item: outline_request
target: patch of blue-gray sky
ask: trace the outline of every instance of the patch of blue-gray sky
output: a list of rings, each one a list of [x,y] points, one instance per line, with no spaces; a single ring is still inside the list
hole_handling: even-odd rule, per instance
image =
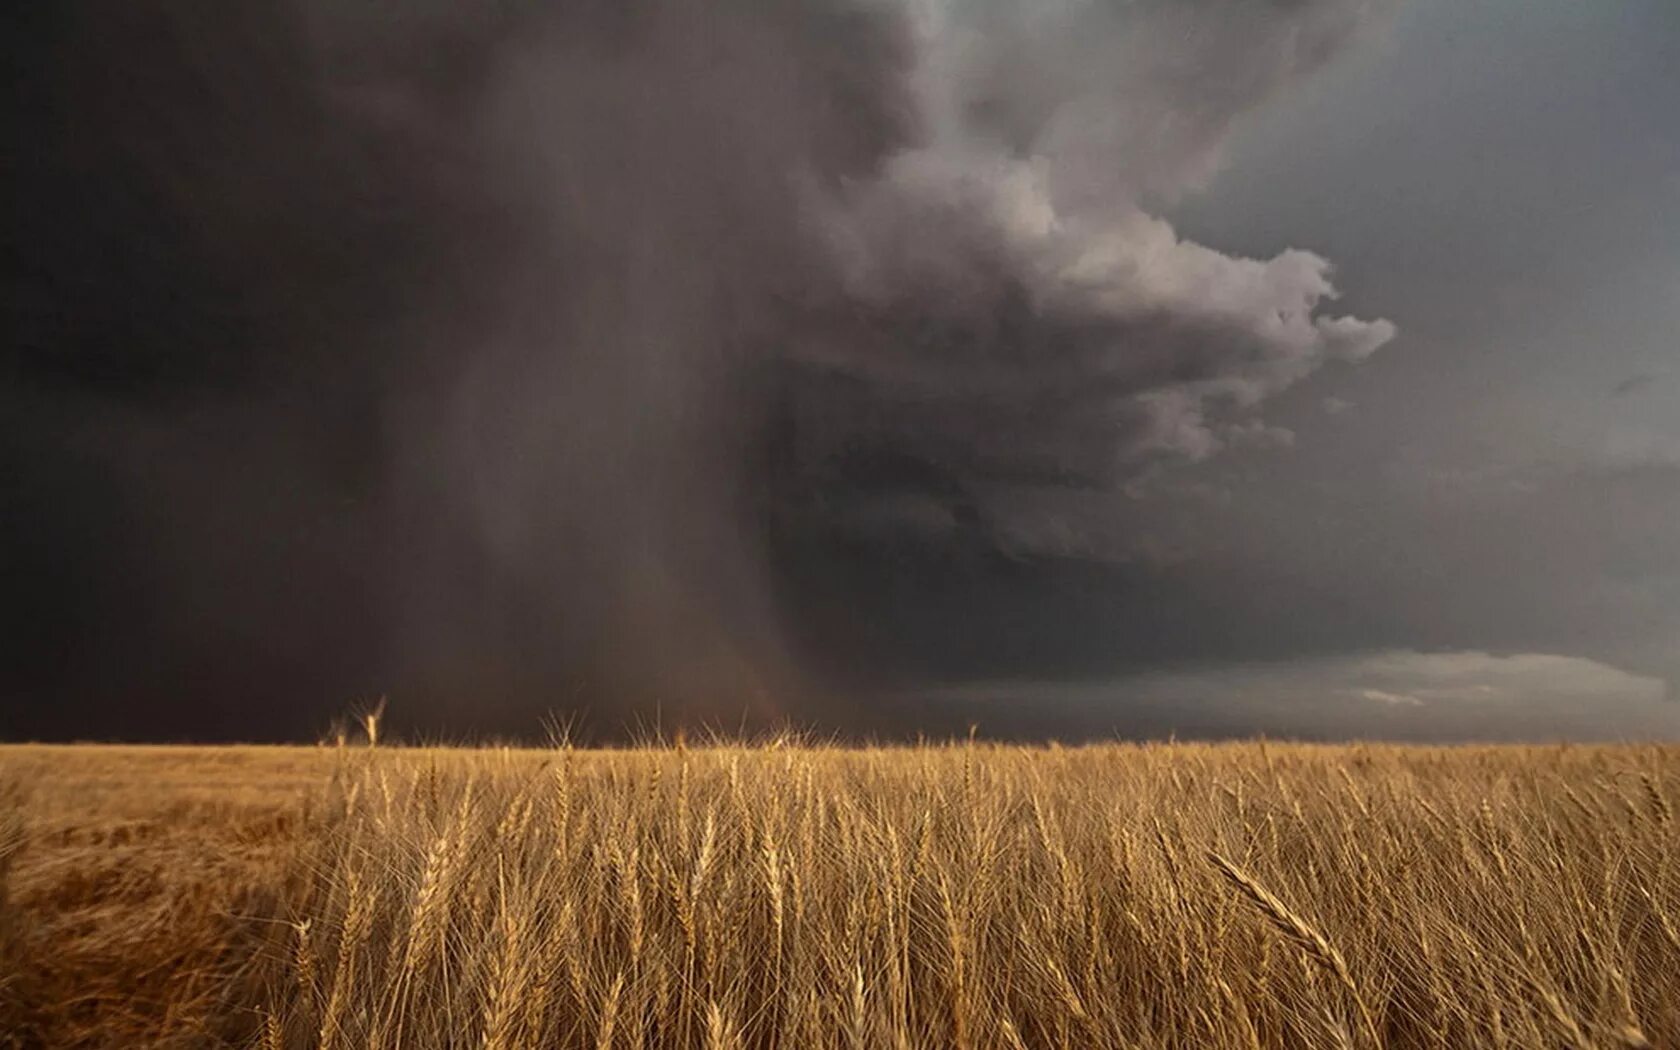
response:
[[[1197,467],[1199,484],[1227,493],[1234,514],[1174,516],[1232,550],[1233,572],[1315,582],[1304,589],[1324,595],[1314,633],[1331,649],[1363,644],[1572,653],[1680,681],[1680,218],[1680,8],[1663,0],[1570,3],[1563,0],[1410,0],[1387,32],[1242,126],[1228,145],[1225,168],[1205,193],[1183,200],[1170,214],[1184,234],[1249,253],[1297,243],[1335,259],[1347,309],[1380,311],[1400,323],[1401,340],[1360,368],[1325,373],[1274,402],[1267,419],[1298,435],[1288,453]]]

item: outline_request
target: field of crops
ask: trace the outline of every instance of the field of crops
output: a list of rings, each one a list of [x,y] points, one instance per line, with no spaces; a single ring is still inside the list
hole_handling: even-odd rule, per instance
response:
[[[0,747],[0,1047],[847,1048],[1680,1047],[1680,747],[1417,748],[1246,743],[1027,748],[968,743],[912,748],[841,749],[777,741],[749,747],[533,750]]]

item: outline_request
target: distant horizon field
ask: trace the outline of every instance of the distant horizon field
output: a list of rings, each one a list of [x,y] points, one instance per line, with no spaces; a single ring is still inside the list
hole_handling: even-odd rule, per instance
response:
[[[1259,741],[1015,745],[970,741],[860,747],[783,737],[744,744],[670,739],[655,747],[0,744],[0,1047],[708,1047],[1628,1047],[1680,1045],[1680,750],[1676,745],[1409,745]]]

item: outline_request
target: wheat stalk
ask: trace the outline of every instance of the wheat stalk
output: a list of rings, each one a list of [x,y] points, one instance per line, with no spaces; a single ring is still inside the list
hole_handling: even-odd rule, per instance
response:
[[[1381,1040],[1343,956],[1319,931],[1252,876],[1216,851],[1209,850],[1206,856],[1244,898],[1254,905],[1279,933],[1298,947],[1309,959],[1334,976],[1352,998],[1360,1012],[1362,1021],[1375,1046],[1381,1046]]]

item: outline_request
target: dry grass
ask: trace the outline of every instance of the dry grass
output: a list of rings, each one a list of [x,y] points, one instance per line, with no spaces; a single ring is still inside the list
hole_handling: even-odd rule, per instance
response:
[[[0,871],[11,857],[9,902],[0,913],[0,1017],[20,1046],[518,1047],[1080,1047],[1680,1047],[1680,749],[1655,747],[1522,749],[1171,745],[1036,749],[961,745],[859,751],[795,746],[617,751],[114,751],[107,749],[0,749],[0,772],[27,790],[0,797]],[[4,821],[24,823],[15,858]]]

